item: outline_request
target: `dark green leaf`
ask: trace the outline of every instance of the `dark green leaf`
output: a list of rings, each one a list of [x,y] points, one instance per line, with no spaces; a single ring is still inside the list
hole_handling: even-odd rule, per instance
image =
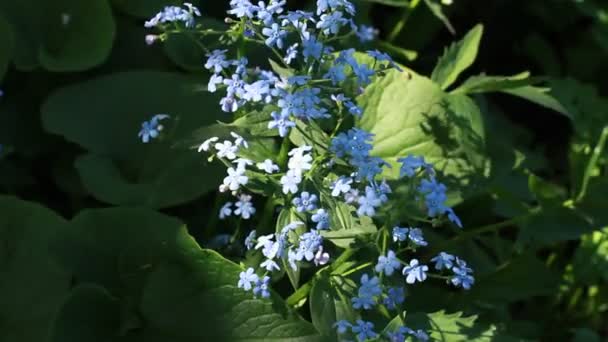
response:
[[[115,25],[111,10],[107,0],[90,0],[86,1],[74,0],[59,0],[53,2],[53,8],[46,15],[48,25],[45,29],[46,38],[43,45],[39,47],[38,56],[41,65],[48,70],[59,72],[68,72],[86,70],[103,63],[108,57],[112,49],[115,31]]]
[[[269,299],[254,299],[252,293],[237,288],[240,268],[213,251],[193,249],[183,263],[171,263],[160,266],[151,276],[144,290],[141,309],[145,320],[157,330],[179,337],[171,341],[194,341],[198,340],[231,341],[259,341],[268,340],[319,341],[319,335],[312,325],[291,312],[275,294]]]
[[[108,293],[104,288],[94,285],[89,285],[85,284],[79,286],[72,290],[69,296],[63,304],[54,322],[50,340],[50,342],[79,342],[83,341],[98,342],[106,342],[111,340],[119,335],[120,323],[120,311],[119,302]]]
[[[462,312],[458,312],[449,314],[444,311],[439,311],[434,313],[424,314],[408,314],[406,321],[407,326],[416,329],[422,329],[428,333],[432,341],[455,342],[473,341],[480,342],[489,342],[494,340],[494,332],[496,328],[493,326],[486,326],[476,323],[477,316],[463,317]]]
[[[42,109],[44,126],[50,132],[61,135],[89,150],[94,155],[80,159],[77,165],[85,186],[98,199],[114,204],[144,204],[154,207],[165,207],[184,203],[216,188],[222,179],[219,164],[208,164],[204,156],[193,151],[176,149],[163,140],[178,141],[191,135],[193,128],[211,124],[224,115],[220,111],[216,96],[196,90],[201,86],[197,79],[170,73],[156,72],[129,72],[115,74],[61,89],[49,97]],[[172,118],[163,120],[165,136],[144,145],[137,136],[142,122],[159,113],[169,114]],[[125,189],[137,188],[136,194],[128,194]],[[134,203],[134,198],[142,201]],[[100,172],[109,172],[103,176]]]
[[[433,15],[443,23],[450,32],[451,33],[455,35],[456,31],[450,22],[447,16],[444,14],[443,9],[440,3],[437,3],[431,0],[424,0],[424,2],[427,6]]]
[[[500,91],[507,89],[518,88],[532,84],[534,80],[529,78],[529,72],[524,72],[511,76],[489,76],[485,75],[471,76],[457,88],[450,93],[454,94],[469,94]]]
[[[517,88],[509,89],[504,89],[500,91],[516,96],[520,97],[532,102],[556,111],[570,118],[570,114],[566,108],[557,100],[549,93],[550,89],[546,88],[531,86],[525,86]]]
[[[58,267],[53,261],[49,252],[51,238],[63,235],[68,223],[51,211],[37,204],[22,201],[12,197],[0,196],[0,209],[2,218],[0,225],[0,340],[5,341],[35,342],[46,341],[51,322],[70,286],[70,275]]]

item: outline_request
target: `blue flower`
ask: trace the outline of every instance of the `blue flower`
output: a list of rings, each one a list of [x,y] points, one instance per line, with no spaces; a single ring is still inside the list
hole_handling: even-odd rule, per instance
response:
[[[359,207],[357,210],[357,214],[360,216],[367,216],[371,217],[375,215],[375,209],[381,205],[382,201],[378,197],[375,191],[370,187],[366,187],[365,195],[358,198]]]
[[[242,76],[246,73],[247,70],[248,60],[246,57],[243,57],[238,60],[232,62],[233,65],[236,66],[235,73]]]
[[[264,95],[269,93],[270,89],[268,82],[264,80],[260,80],[250,84],[244,85],[244,91],[243,98],[248,101],[258,102],[262,100]]]
[[[223,77],[217,74],[213,74],[210,79],[208,83],[208,91],[213,93],[214,92],[217,90],[217,85],[219,84],[223,84]]]
[[[352,327],[352,324],[349,322],[345,320],[339,320],[341,321],[337,321],[333,326],[337,328],[337,332],[338,334],[342,334],[346,332],[348,329]]]
[[[392,237],[393,235],[393,241],[396,242],[402,242],[406,240],[408,236],[409,228],[402,228],[397,226],[393,228]]]
[[[372,308],[375,304],[375,300],[373,297],[367,296],[361,296],[357,297],[352,297],[353,308],[358,309],[362,309],[368,310]]]
[[[234,213],[236,215],[240,215],[243,219],[247,220],[248,219],[254,214],[255,214],[256,210],[251,202],[251,195],[242,194],[239,196],[239,200],[235,203],[236,210],[235,208]]]
[[[220,210],[219,214],[219,218],[222,219],[224,219],[232,214],[232,208],[231,208],[233,204],[232,202],[228,202],[224,204]]]
[[[307,192],[302,192],[300,196],[301,197],[295,197],[292,201],[292,205],[296,206],[296,210],[299,212],[312,211],[316,209],[317,196],[315,194],[311,194]]]
[[[435,263],[435,269],[439,270],[446,269],[450,269],[452,268],[455,257],[454,256],[444,252],[440,252],[437,256],[431,259],[431,261]]]
[[[359,296],[363,296],[370,297],[379,296],[382,292],[379,279],[377,276],[370,278],[367,274],[363,274],[361,278],[361,285],[358,291]]]
[[[222,72],[226,68],[230,66],[231,62],[227,60],[225,54],[228,50],[213,50],[211,53],[206,55],[208,58],[204,66],[206,69],[211,70],[216,74]]]
[[[382,255],[378,257],[378,262],[375,268],[376,272],[387,274],[385,275],[390,276],[393,274],[394,270],[399,268],[401,264],[397,259],[394,251],[389,250],[386,256]]]
[[[273,163],[271,159],[267,159],[262,162],[256,164],[256,167],[261,170],[265,171],[266,173],[271,174],[279,170],[279,166]]]
[[[231,0],[230,5],[232,9],[227,12],[240,18],[245,17],[249,18],[253,18],[255,12],[258,8],[252,4],[249,0]]]
[[[375,75],[375,74],[374,70],[370,69],[366,64],[351,64],[351,67],[356,78],[357,82],[359,86],[363,86],[367,85],[372,82],[371,81],[371,77]]]
[[[422,230],[418,228],[410,228],[408,236],[410,240],[413,243],[419,246],[427,246],[428,244],[424,239],[423,235],[422,234]]]
[[[249,233],[244,242],[245,246],[246,246],[247,250],[249,250],[254,247],[253,246],[256,239],[256,230],[254,229]]]
[[[344,194],[350,191],[351,189],[351,185],[353,181],[351,177],[340,176],[331,186],[332,193],[331,194],[332,196],[337,197],[341,194],[344,193]]]
[[[375,28],[371,26],[363,25],[361,25],[358,27],[355,26],[353,30],[354,30],[361,43],[364,43],[369,42],[375,40],[378,35],[379,31]]]
[[[175,6],[166,6],[162,11],[158,13],[152,18],[144,23],[144,27],[151,28],[157,26],[161,24],[172,22],[183,22],[186,27],[193,27],[195,23],[194,20],[194,16],[200,16],[200,11],[195,7],[190,4],[185,4],[188,8],[188,10]]]
[[[316,228],[318,230],[328,229],[329,227],[329,214],[324,210],[326,209],[318,209],[316,213],[312,215],[312,217],[311,218],[313,222],[317,223]]]
[[[419,263],[418,259],[412,259],[409,264],[409,265],[404,267],[402,272],[405,277],[406,275],[406,282],[409,284],[413,284],[418,281],[419,282],[423,282],[427,277],[428,266]]]
[[[387,292],[387,296],[384,300],[384,304],[386,305],[389,310],[393,310],[399,305],[403,303],[405,299],[405,291],[403,287],[390,287]]]
[[[453,223],[460,228],[463,228],[462,223],[458,216],[455,213],[452,208],[447,208],[446,212],[447,212],[448,219]]]
[[[264,36],[269,37],[265,40],[265,44],[270,47],[276,46],[280,49],[284,48],[283,47],[283,40],[287,34],[287,31],[282,30],[280,26],[276,23],[274,23],[269,27],[263,28],[262,33]]]
[[[359,341],[364,341],[367,339],[371,339],[375,338],[379,335],[373,331],[374,325],[373,323],[365,321],[359,319],[355,322],[358,324],[352,326],[352,331],[356,334]]]
[[[272,112],[271,115],[273,119],[272,121],[269,121],[268,126],[269,129],[274,129],[274,128],[278,129],[280,137],[285,137],[291,128],[296,126],[295,122],[289,120],[289,114],[282,112],[280,114],[276,112]]]
[[[311,78],[310,76],[302,75],[296,75],[294,76],[290,76],[287,81],[288,81],[288,84],[292,86],[297,85],[305,85]]]
[[[415,174],[417,169],[427,165],[422,157],[417,157],[409,155],[404,158],[397,159],[398,162],[401,163],[400,175],[402,178],[405,174],[409,177],[413,177]]]
[[[323,239],[321,235],[314,229],[301,235],[299,239],[299,243],[298,248],[296,252],[296,260],[300,261],[305,258],[308,261],[312,261],[314,258],[317,251],[322,245]]]
[[[388,54],[376,50],[370,51],[372,50],[368,51],[368,55],[369,55],[374,58],[379,62],[388,62],[389,66],[398,70],[399,71],[403,71],[393,60]]]
[[[224,112],[235,112],[237,111],[239,106],[239,102],[231,95],[226,95],[228,96],[221,98],[220,103],[221,107]]]
[[[252,283],[256,283],[257,282],[259,278],[255,272],[253,268],[248,268],[247,271],[242,271],[240,274],[238,284],[238,288],[242,288],[246,291],[248,291],[252,289]]]
[[[253,289],[253,292],[254,296],[261,295],[261,297],[266,298],[270,297],[269,285],[270,277],[266,276],[265,275],[262,279],[258,279],[255,283],[255,285]]]
[[[285,0],[277,2],[271,2],[267,7],[261,0],[258,4],[257,13],[257,17],[266,25],[270,25],[273,21],[273,15],[281,13],[286,2]]]
[[[348,20],[343,17],[343,13],[339,11],[336,11],[329,14],[322,14],[319,21],[317,22],[316,27],[321,30],[325,35],[336,34],[340,31],[341,27],[347,24]]]
[[[469,290],[474,283],[474,277],[472,276],[464,270],[457,267],[455,267],[451,270],[454,272],[454,277],[450,280],[453,285],[457,287],[461,287],[467,290]]]
[[[138,134],[141,139],[143,143],[148,143],[152,139],[157,138],[164,127],[158,122],[164,119],[169,118],[169,115],[163,114],[157,114],[152,117],[150,121],[145,121],[142,123],[142,127]]]
[[[294,43],[296,44],[291,45],[286,51],[284,59],[283,59],[286,64],[289,65],[297,56],[298,52],[298,48],[299,44],[298,43]]]
[[[337,85],[338,84],[346,79],[346,76],[344,72],[344,66],[339,64],[333,66],[329,68],[328,72],[324,75],[323,74],[323,78],[327,78],[331,80],[333,85]]]
[[[323,44],[317,41],[316,38],[312,36],[308,39],[303,40],[303,49],[302,53],[304,57],[305,61],[308,61],[308,58],[311,57],[315,60],[318,60],[320,58],[323,51]]]
[[[444,204],[447,199],[447,195],[445,193],[433,192],[425,195],[425,202],[427,209],[427,215],[430,217],[435,217],[442,214],[446,212],[449,208]]]
[[[268,259],[261,263],[260,266],[261,267],[265,269],[269,272],[271,272],[275,270],[280,270],[280,268],[278,264],[272,259]]]

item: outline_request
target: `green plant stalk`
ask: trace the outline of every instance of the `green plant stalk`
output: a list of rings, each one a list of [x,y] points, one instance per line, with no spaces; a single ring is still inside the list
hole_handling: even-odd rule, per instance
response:
[[[575,202],[579,202],[583,200],[586,194],[590,179],[593,171],[597,166],[600,157],[605,147],[606,143],[608,139],[608,126],[605,126],[603,129],[597,144],[594,149],[588,163],[584,173],[581,188],[578,194],[575,198]]]
[[[405,11],[401,19],[397,23],[389,34],[386,40],[387,42],[392,43],[398,36],[405,26],[412,12],[413,12],[420,2],[420,0],[412,0],[409,5],[407,9]]]

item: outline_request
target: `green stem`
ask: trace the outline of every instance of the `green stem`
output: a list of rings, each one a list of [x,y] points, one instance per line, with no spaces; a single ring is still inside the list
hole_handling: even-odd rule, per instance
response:
[[[575,199],[575,202],[579,202],[585,197],[586,193],[593,171],[597,166],[600,157],[605,147],[608,136],[608,126],[605,126],[603,129],[597,144],[594,149],[591,157],[589,161],[585,170],[582,183],[581,188],[578,194]]]
[[[361,265],[355,268],[349,270],[342,274],[340,275],[343,277],[345,277],[351,274],[373,265],[373,263],[372,262],[368,262],[366,263]]]
[[[393,28],[393,29],[389,34],[386,40],[390,43],[392,43],[398,36],[405,26],[405,25],[414,9],[418,6],[420,0],[412,0],[409,5],[407,9],[404,12],[402,17]]]

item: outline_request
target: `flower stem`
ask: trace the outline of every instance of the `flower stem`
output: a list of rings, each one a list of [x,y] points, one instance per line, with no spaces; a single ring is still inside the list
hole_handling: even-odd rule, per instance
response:
[[[597,144],[594,149],[585,170],[582,183],[581,188],[578,194],[575,199],[575,202],[579,202],[584,199],[593,171],[596,167],[598,163],[600,157],[605,147],[608,136],[608,126],[605,126],[603,129]]]

